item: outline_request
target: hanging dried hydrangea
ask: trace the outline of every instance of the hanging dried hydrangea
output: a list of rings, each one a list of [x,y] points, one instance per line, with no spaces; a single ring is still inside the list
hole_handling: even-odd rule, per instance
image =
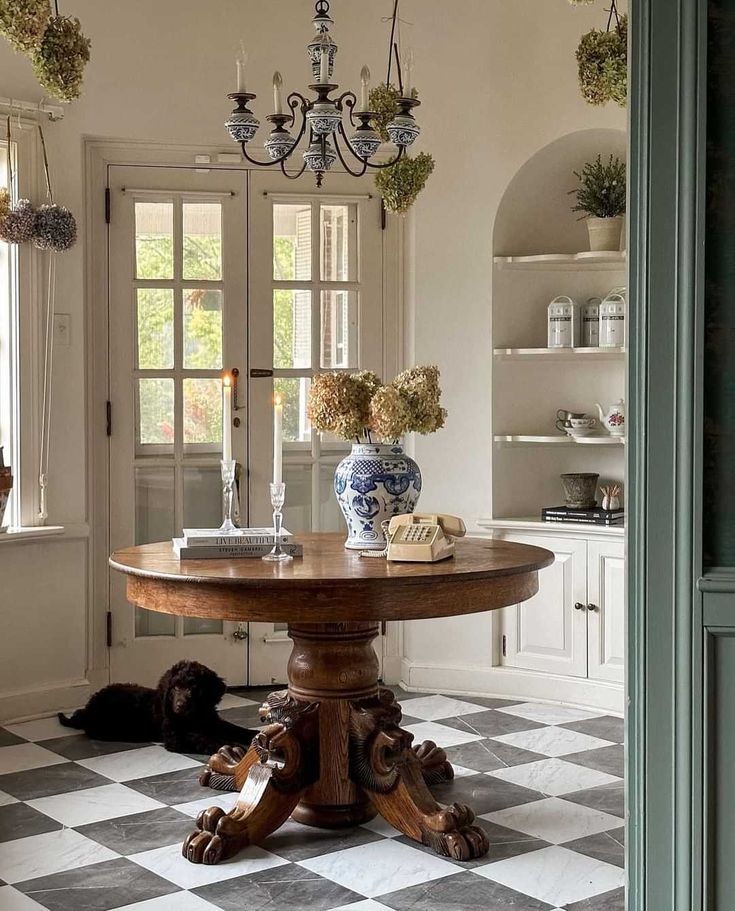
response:
[[[82,34],[79,19],[61,16],[54,16],[49,21],[40,44],[32,55],[32,63],[39,82],[50,94],[64,101],[72,101],[80,96],[84,69],[90,58],[91,41]]]
[[[405,214],[411,207],[424,187],[435,166],[433,156],[427,153],[421,153],[413,158],[406,155],[390,167],[378,172],[375,181],[378,190],[383,198],[386,209],[390,212],[396,214]]]
[[[50,18],[51,12],[49,0],[0,0],[0,32],[17,50],[28,53],[34,50],[40,45],[44,31]]]
[[[576,52],[580,88],[583,96],[588,103],[594,105],[602,105],[611,100],[624,107],[627,101],[627,15],[621,15],[616,25],[608,31],[594,29],[583,36]]]
[[[400,96],[400,90],[391,84],[381,83],[372,89],[369,94],[369,101],[370,109],[377,115],[371,123],[372,127],[378,132],[383,142],[389,142],[389,135],[387,129],[388,124],[394,119],[399,112],[398,100]],[[414,88],[411,92],[411,97],[417,100],[419,92]]]
[[[0,219],[4,218],[10,211],[12,205],[10,191],[6,188],[0,188]]]
[[[586,5],[590,5],[596,1],[594,0],[569,0],[570,5],[579,5],[581,6]]]
[[[68,208],[55,205],[43,205],[37,210],[34,229],[33,242],[37,248],[57,252],[63,252],[74,246],[77,238],[77,225],[73,214]]]
[[[6,216],[0,220],[0,240],[16,244],[25,243],[33,237],[35,225],[36,211],[30,201],[26,199],[20,199]]]

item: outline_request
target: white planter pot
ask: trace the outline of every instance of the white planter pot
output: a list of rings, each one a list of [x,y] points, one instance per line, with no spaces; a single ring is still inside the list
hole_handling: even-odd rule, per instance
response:
[[[619,251],[621,247],[621,236],[624,219],[623,215],[612,218],[604,218],[590,217],[586,219],[589,235],[590,252],[602,252]]]

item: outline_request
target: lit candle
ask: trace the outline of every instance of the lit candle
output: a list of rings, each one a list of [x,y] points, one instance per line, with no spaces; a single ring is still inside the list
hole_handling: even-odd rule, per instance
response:
[[[371,74],[369,69],[367,66],[363,66],[361,72],[361,105],[360,109],[363,113],[369,110],[369,91]]]
[[[223,461],[232,461],[232,388],[230,375],[226,374],[223,379],[223,407],[222,411],[223,415],[222,437],[223,443]]]
[[[283,80],[280,72],[276,71],[273,77],[274,110],[274,113],[279,115],[283,113],[282,100],[282,95],[281,91],[283,83]]]
[[[329,53],[327,49],[322,49],[320,64],[320,84],[326,84],[329,82]]]
[[[282,458],[283,436],[283,401],[280,394],[276,394],[274,401],[274,442],[273,465],[273,484],[282,483]]]
[[[406,56],[405,65],[404,96],[410,99],[413,87],[413,70],[414,72],[416,58],[413,49],[409,49]]]

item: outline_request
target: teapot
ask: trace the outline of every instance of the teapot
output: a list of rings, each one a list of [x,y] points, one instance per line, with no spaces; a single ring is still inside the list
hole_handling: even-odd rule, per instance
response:
[[[600,421],[612,436],[623,437],[625,434],[625,408],[624,399],[618,401],[606,409],[600,403],[595,403],[599,413]]]

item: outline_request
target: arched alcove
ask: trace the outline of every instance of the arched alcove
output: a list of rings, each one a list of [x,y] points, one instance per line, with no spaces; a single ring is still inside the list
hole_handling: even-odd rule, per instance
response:
[[[611,154],[626,159],[627,137],[625,131],[610,129],[594,129],[574,132],[566,135],[540,149],[518,171],[509,184],[502,198],[495,221],[493,243],[495,255],[518,255],[544,253],[575,253],[589,249],[585,222],[570,210],[575,198],[568,193],[578,184],[573,172],[580,171],[586,161],[593,160],[600,154],[605,161]]]

